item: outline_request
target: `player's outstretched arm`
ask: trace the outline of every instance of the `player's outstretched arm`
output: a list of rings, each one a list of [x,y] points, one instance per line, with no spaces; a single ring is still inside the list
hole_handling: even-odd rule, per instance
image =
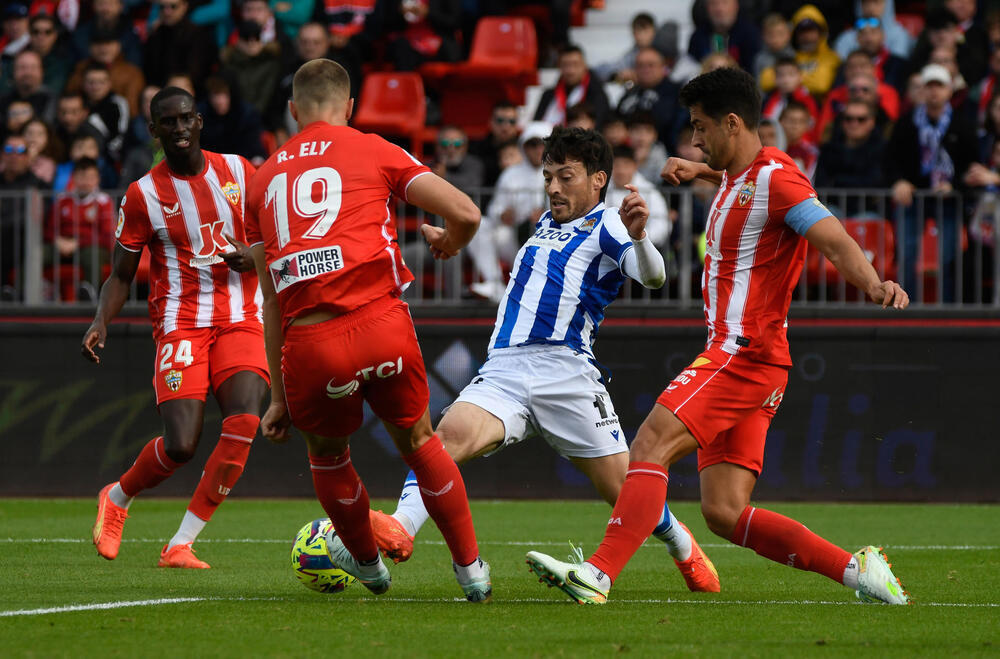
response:
[[[908,307],[909,299],[907,294],[898,283],[891,281],[881,281],[877,273],[855,240],[848,234],[839,220],[831,215],[817,222],[805,232],[805,238],[823,254],[850,283],[866,293],[875,302],[884,308],[890,306],[897,309],[902,309]]]
[[[479,226],[481,215],[480,210],[465,193],[459,190],[443,179],[433,174],[424,174],[413,180],[407,191],[407,201],[418,206],[428,212],[443,217],[445,224],[444,228],[426,224],[420,227],[434,257],[440,259],[446,259],[454,256],[471,241]]]
[[[87,359],[95,363],[100,363],[100,358],[94,348],[104,349],[106,340],[107,326],[118,314],[128,298],[130,288],[139,264],[141,253],[124,249],[120,244],[116,244],[113,256],[113,263],[111,273],[101,288],[95,319],[85,333],[81,347],[81,353]]]
[[[280,309],[276,291],[267,270],[266,257],[263,243],[251,247],[263,300],[262,312],[266,354],[271,380],[271,401],[260,423],[261,431],[265,438],[276,443],[283,443],[289,439],[291,423],[287,408],[281,370],[281,350],[283,342],[283,334]]]
[[[705,163],[699,163],[676,157],[669,157],[661,173],[661,178],[669,184],[675,186],[700,178],[716,185],[722,184],[722,172],[712,169]]]
[[[666,282],[665,265],[662,256],[647,236],[645,228],[649,215],[648,206],[634,185],[625,185],[629,193],[622,202],[618,213],[632,241],[633,250],[627,254],[622,265],[625,272],[628,276],[638,281],[646,288],[660,288]]]

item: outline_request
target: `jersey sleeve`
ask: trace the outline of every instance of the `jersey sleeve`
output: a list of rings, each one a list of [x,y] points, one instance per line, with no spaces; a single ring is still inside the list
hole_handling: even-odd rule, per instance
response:
[[[419,176],[430,173],[431,170],[403,149],[377,136],[372,136],[376,146],[377,166],[386,184],[396,196],[405,200],[407,188],[412,181]]]
[[[125,249],[132,252],[140,252],[151,240],[153,233],[144,197],[137,183],[132,183],[123,197],[119,208],[115,236],[118,243]]]
[[[768,210],[770,216],[779,218],[798,234],[803,235],[818,221],[832,214],[817,198],[815,191],[808,179],[798,169],[783,167],[774,171],[771,176],[769,191]]]
[[[624,273],[623,264],[626,254],[634,248],[630,237],[618,214],[617,209],[605,211],[600,228],[599,242],[602,253],[616,262],[620,270]]]

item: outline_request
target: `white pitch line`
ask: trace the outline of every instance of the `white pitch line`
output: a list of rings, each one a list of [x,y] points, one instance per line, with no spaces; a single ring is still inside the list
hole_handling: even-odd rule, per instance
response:
[[[48,608],[5,611],[0,611],[0,617],[24,616],[81,611],[118,609],[119,608],[134,607],[205,601],[208,598],[198,597],[183,597],[181,598],[171,598],[131,601],[121,601],[76,605]]]

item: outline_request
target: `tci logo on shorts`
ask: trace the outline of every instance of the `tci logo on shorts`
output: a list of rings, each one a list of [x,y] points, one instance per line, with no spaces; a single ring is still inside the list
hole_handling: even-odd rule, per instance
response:
[[[402,356],[395,361],[387,361],[374,366],[362,368],[355,373],[356,378],[343,385],[335,385],[332,378],[326,386],[327,396],[332,399],[342,398],[353,394],[360,386],[359,378],[366,382],[372,380],[372,374],[379,379],[385,379],[396,375],[402,371]]]

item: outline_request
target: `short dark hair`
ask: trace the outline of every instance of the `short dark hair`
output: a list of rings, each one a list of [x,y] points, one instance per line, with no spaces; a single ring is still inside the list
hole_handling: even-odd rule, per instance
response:
[[[761,98],[754,76],[741,69],[722,68],[694,77],[680,90],[680,103],[690,110],[696,104],[710,117],[718,121],[730,113],[737,114],[749,129],[756,129],[760,120],[761,108]]]
[[[652,15],[646,12],[640,12],[633,17],[631,23],[631,27],[633,30],[639,27],[655,27],[655,20]]]
[[[630,129],[636,126],[649,126],[656,130],[658,129],[656,119],[652,113],[648,111],[641,110],[633,113],[626,118],[625,122],[627,127]]]
[[[73,163],[73,171],[74,173],[85,170],[90,169],[98,171],[99,167],[97,161],[92,158],[86,157],[77,158]]]
[[[607,180],[600,192],[600,197],[603,201],[611,176],[613,161],[611,146],[601,134],[595,131],[574,127],[556,126],[550,135],[544,140],[545,144],[542,161],[560,164],[572,160],[580,161],[586,169],[588,176],[600,171],[606,172]]]
[[[178,96],[190,99],[192,106],[195,104],[195,98],[187,91],[178,87],[166,87],[155,94],[150,103],[150,114],[154,123],[160,115],[160,107],[165,101]]]
[[[798,69],[800,68],[799,64],[797,60],[794,56],[786,55],[782,55],[776,59],[774,66],[775,70],[781,66],[793,66]]]
[[[565,55],[570,54],[578,54],[584,56],[583,49],[582,51],[581,47],[575,44],[567,44],[559,48],[558,55],[560,58]]]
[[[581,102],[567,108],[565,114],[565,119],[566,123],[578,120],[582,117],[587,117],[596,120],[596,114],[591,104],[585,102]]]
[[[497,102],[493,107],[491,112],[495,112],[498,110],[505,110],[510,109],[517,110],[518,106],[510,101],[504,99]]]
[[[797,100],[790,99],[782,110],[779,116],[779,119],[785,116],[788,111],[801,111],[811,116],[809,108],[803,103]]]
[[[87,74],[96,71],[105,73],[110,76],[110,70],[108,66],[100,62],[94,60],[90,60],[85,65],[83,69],[83,75],[85,78]]]
[[[613,159],[622,158],[629,159],[635,161],[636,159],[635,152],[633,148],[627,145],[614,146],[612,150]]]

